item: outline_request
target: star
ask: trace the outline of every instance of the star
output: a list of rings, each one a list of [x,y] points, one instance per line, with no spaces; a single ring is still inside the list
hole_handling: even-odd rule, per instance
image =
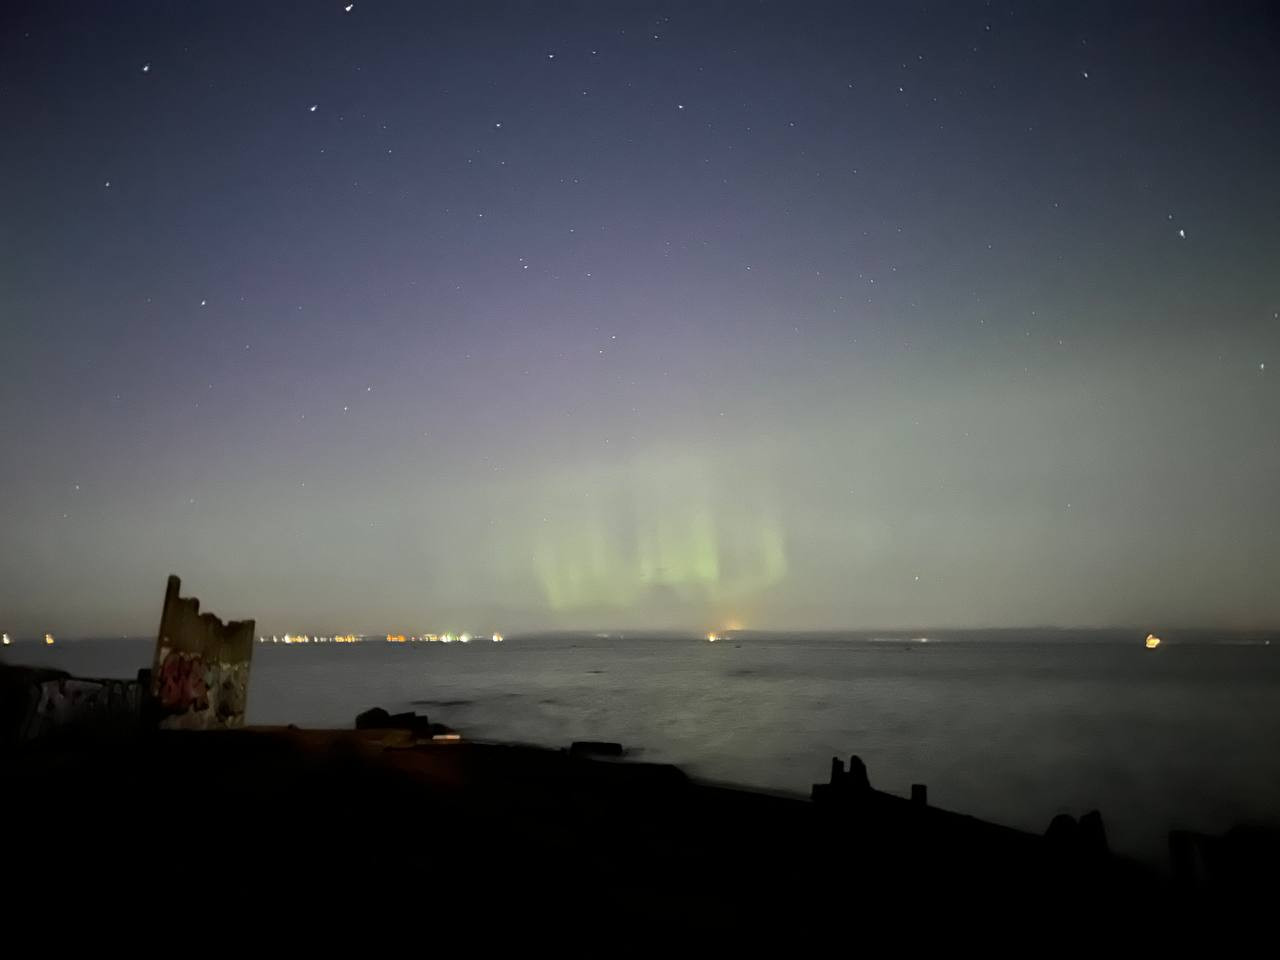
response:
[[[147,62],[141,67],[141,72],[145,73],[149,73],[151,69],[151,63]]]
[[[200,302],[200,306],[203,307],[207,305],[207,300],[203,299]]]
[[[313,104],[308,108],[310,113],[311,112],[316,112],[318,108],[318,104]]]
[[[106,188],[110,188],[111,184],[111,181],[107,180],[104,185]]]
[[[1087,71],[1082,71],[1082,76],[1085,80],[1089,78],[1089,72]]]
[[[1186,237],[1185,230],[1180,228],[1178,231],[1178,236],[1183,239],[1187,238]]]
[[[344,13],[348,13],[352,12],[355,3],[351,3],[344,6]]]

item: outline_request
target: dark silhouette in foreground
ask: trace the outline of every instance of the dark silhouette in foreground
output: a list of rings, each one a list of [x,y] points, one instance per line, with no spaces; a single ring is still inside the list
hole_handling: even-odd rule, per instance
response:
[[[672,898],[746,912],[763,902],[821,916],[824,904],[850,899],[896,909],[923,895],[1040,907],[1056,902],[1110,909],[1269,888],[1272,856],[1251,863],[1237,851],[1267,849],[1262,842],[1220,837],[1199,873],[1178,870],[1171,879],[1109,852],[1100,816],[1057,817],[1042,837],[929,806],[920,788],[911,800],[875,790],[860,759],[834,760],[830,782],[814,786],[812,801],[695,782],[674,766],[627,761],[620,746],[584,743],[565,750],[445,739],[425,717],[370,712],[355,731],[249,728],[225,731],[74,731],[5,747],[0,792],[8,801],[3,844],[7,862],[23,862],[26,881],[59,884],[64,863],[112,838],[130,837],[154,846],[167,870],[199,870],[202,882],[234,885],[261,871],[278,883],[311,885],[449,883],[471,888],[492,885],[573,901],[616,898],[634,907],[656,907]],[[232,844],[225,855],[197,857],[191,847],[209,822]],[[7,696],[36,678],[13,668],[1,671]],[[138,860],[139,880],[157,864]]]
[[[227,645],[221,623],[179,596],[171,577],[158,647],[181,652],[182,675],[167,686],[146,669],[133,681],[77,679],[58,671],[0,666],[0,852],[21,891],[70,891],[68,867],[122,839],[129,854],[111,859],[112,884],[92,888],[99,897],[153,887],[162,878],[210,890],[272,889],[414,891],[464,890],[569,907],[591,904],[707,923],[778,916],[822,925],[856,904],[864,923],[944,903],[999,914],[1105,916],[1127,921],[1189,905],[1247,902],[1275,892],[1276,832],[1239,830],[1216,839],[1175,832],[1171,876],[1112,854],[1099,812],[1057,817],[1040,836],[930,806],[924,784],[912,785],[910,800],[876,790],[861,759],[833,759],[829,782],[814,785],[810,800],[693,781],[675,766],[631,761],[618,743],[582,740],[563,750],[465,741],[458,732],[420,715],[373,708],[355,718],[355,730],[239,728],[250,653]],[[191,629],[214,639],[216,648],[174,634],[174,604],[189,605]],[[223,683],[218,694],[198,685],[188,668],[202,658]]]

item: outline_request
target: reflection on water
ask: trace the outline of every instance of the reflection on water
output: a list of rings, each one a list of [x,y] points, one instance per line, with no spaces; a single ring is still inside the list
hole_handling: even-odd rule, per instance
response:
[[[632,639],[586,636],[508,638],[506,643],[256,647],[249,703],[250,723],[349,727],[357,713],[375,704],[392,711],[421,709],[470,738],[491,738],[562,746],[581,739],[614,741],[644,749],[647,760],[678,762],[693,775],[802,793],[823,776],[833,755],[861,754],[877,787],[906,795],[912,782],[927,782],[932,803],[1040,832],[1055,814],[1101,808],[1113,846],[1163,864],[1169,826],[1219,831],[1238,821],[1264,818],[1280,807],[1280,658],[1263,637],[1210,646],[1166,638],[1156,658],[1130,633],[1104,636],[1110,643],[1075,642],[1061,637],[1035,642],[1001,642],[931,633],[929,644],[911,643],[911,633],[879,643],[819,636],[735,635],[733,644],[709,643],[701,636]],[[149,659],[150,643],[60,642],[53,648],[30,642],[9,648],[8,659],[59,665],[83,674],[129,676]]]

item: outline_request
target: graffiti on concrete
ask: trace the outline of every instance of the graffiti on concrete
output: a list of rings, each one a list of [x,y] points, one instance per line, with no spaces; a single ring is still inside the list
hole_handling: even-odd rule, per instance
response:
[[[28,740],[75,732],[103,735],[134,730],[139,720],[142,696],[142,685],[136,681],[102,679],[58,678],[33,684],[28,699],[29,704],[21,737]]]
[[[160,713],[160,727],[181,729],[204,729],[243,726],[246,709],[254,620],[224,623],[212,614],[199,612],[199,599],[179,597],[180,581],[176,576],[169,576],[151,681],[151,693]]]

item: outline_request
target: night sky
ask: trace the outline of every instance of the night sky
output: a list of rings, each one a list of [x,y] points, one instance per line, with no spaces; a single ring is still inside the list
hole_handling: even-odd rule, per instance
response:
[[[425,2],[7,3],[0,20],[0,627],[14,634],[153,632],[168,572],[223,617],[256,616],[262,632],[1010,625],[1263,626],[1280,617],[1280,17],[1267,3],[429,3]]]

